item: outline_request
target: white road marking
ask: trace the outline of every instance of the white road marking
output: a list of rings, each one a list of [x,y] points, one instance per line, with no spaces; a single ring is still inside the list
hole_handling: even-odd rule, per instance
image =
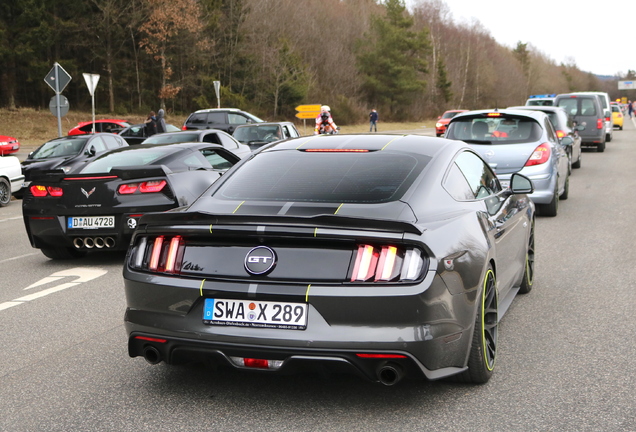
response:
[[[1,260],[0,259],[0,263],[2,263],[14,260],[20,259],[25,257],[34,255],[38,254],[37,252],[33,252],[33,253],[26,254],[14,257]]]
[[[3,219],[0,219],[0,223],[12,220],[19,220],[23,219],[20,215],[19,217],[15,217]]]
[[[74,269],[63,270],[55,273],[42,279],[26,288],[24,290],[44,285],[48,283],[55,282],[65,277],[77,277],[76,281],[63,283],[59,285],[49,288],[6,302],[0,303],[0,311],[40,298],[44,297],[50,294],[64,290],[81,284],[97,278],[107,273],[107,271],[99,268],[72,268]]]

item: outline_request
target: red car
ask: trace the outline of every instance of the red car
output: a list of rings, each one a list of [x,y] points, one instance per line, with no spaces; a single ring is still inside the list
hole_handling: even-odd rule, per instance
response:
[[[435,124],[436,136],[438,137],[445,133],[448,124],[452,118],[456,115],[460,113],[466,112],[469,110],[449,110],[444,112],[442,116],[438,117],[436,125]]]
[[[131,126],[127,121],[120,119],[103,119],[101,120],[95,120],[95,128],[96,132],[102,132],[117,133],[124,128]],[[93,121],[89,121],[87,122],[81,122],[75,127],[69,130],[68,135],[80,135],[90,133],[92,133]]]
[[[4,156],[9,154],[18,152],[19,148],[20,148],[20,144],[17,139],[9,136],[0,135],[0,156]]]

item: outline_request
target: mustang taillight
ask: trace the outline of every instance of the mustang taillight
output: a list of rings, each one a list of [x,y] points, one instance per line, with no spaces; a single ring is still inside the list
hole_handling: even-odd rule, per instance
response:
[[[550,145],[547,143],[543,143],[536,148],[524,166],[531,166],[538,165],[548,162],[551,152]]]
[[[61,187],[49,186],[48,187],[39,185],[30,186],[30,191],[34,197],[45,197],[48,195],[55,197],[59,197],[63,196],[63,190]]]
[[[185,243],[182,236],[161,236],[152,237],[141,237],[137,242],[131,261],[131,265],[135,268],[159,273],[178,274],[181,269],[181,265],[185,248]]]
[[[418,279],[422,271],[424,265],[424,261],[420,249],[399,247],[390,245],[377,246],[365,244],[358,246],[353,269],[350,280],[352,282],[378,282],[401,281],[412,281]]]
[[[156,180],[154,181],[149,181],[138,183],[132,183],[124,184],[120,185],[118,189],[118,193],[122,195],[129,194],[133,194],[138,191],[142,193],[152,193],[161,192],[168,183],[164,180]]]

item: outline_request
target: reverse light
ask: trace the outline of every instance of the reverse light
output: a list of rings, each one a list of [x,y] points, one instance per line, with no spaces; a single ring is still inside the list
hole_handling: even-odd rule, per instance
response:
[[[283,360],[273,360],[263,359],[247,358],[230,356],[229,358],[232,363],[236,366],[241,367],[259,369],[278,369],[283,365]]]
[[[380,282],[413,281],[417,279],[420,275],[424,266],[424,259],[419,249],[399,247],[390,245],[375,246],[371,245],[359,245],[358,248],[350,280],[352,282]]]
[[[548,143],[543,143],[536,148],[524,166],[530,166],[539,165],[545,163],[549,160],[551,152],[550,147]]]

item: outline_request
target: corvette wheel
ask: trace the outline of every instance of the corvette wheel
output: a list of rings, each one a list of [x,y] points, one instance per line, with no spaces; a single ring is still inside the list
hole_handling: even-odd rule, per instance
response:
[[[481,295],[479,301],[479,307],[475,323],[471,348],[468,364],[468,369],[458,376],[458,380],[465,382],[478,384],[485,383],[489,380],[492,375],[496,359],[497,339],[498,333],[497,329],[498,323],[498,297],[496,287],[496,279],[492,267],[488,266],[483,283]]]
[[[11,188],[9,182],[4,178],[0,178],[0,207],[2,207],[6,206],[10,203],[11,199]]]
[[[529,293],[532,289],[533,285],[535,256],[534,255],[534,221],[532,221],[532,224],[529,237],[527,253],[526,256],[525,269],[522,281],[520,286],[519,293],[524,294]]]

